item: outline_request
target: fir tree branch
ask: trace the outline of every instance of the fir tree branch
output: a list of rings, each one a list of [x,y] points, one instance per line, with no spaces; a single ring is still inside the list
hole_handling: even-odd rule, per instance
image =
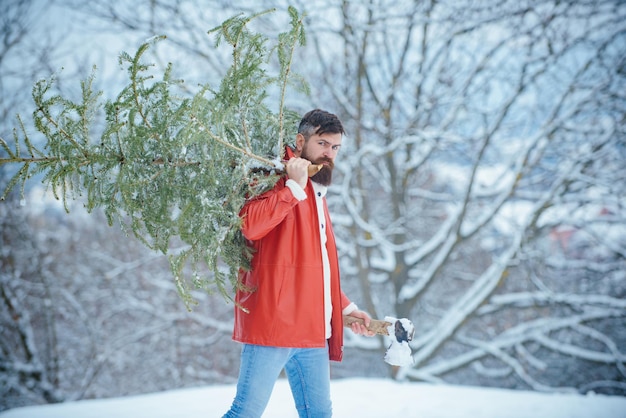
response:
[[[40,105],[36,110],[37,113],[39,113],[65,137],[65,139],[71,143],[74,147],[82,152],[84,156],[88,158],[88,156],[82,146],[77,142],[73,136],[68,133],[65,129],[60,126],[58,121],[53,118],[50,114],[47,109]],[[61,158],[56,161],[63,161]]]
[[[131,75],[133,96],[137,109],[146,126],[150,129],[153,129],[148,119],[145,114],[143,107],[140,103],[138,89],[138,74],[145,68],[140,61],[144,54],[148,49],[150,45],[162,40],[167,39],[165,35],[155,37],[148,42],[144,43],[138,50],[131,62],[132,63],[129,69],[130,77]],[[144,81],[145,79],[140,80]]]
[[[0,166],[15,164],[21,165],[5,189],[2,198],[17,184],[21,184],[22,197],[26,181],[36,174],[44,174],[43,182],[51,187],[57,199],[61,197],[68,211],[67,199],[87,191],[87,209],[103,208],[110,225],[117,220],[124,231],[130,232],[148,247],[167,253],[173,237],[189,247],[184,251],[170,256],[170,264],[182,299],[189,308],[192,303],[189,289],[216,290],[228,300],[232,300],[229,290],[238,287],[237,274],[240,268],[248,268],[251,252],[241,234],[239,212],[246,199],[261,193],[274,185],[278,177],[287,122],[295,124],[300,117],[284,108],[288,88],[294,75],[291,70],[295,49],[305,39],[302,18],[290,7],[291,31],[278,35],[278,46],[268,47],[268,37],[251,31],[246,27],[252,20],[274,10],[258,13],[248,17],[235,16],[208,33],[216,35],[216,47],[225,40],[232,49],[233,60],[218,88],[205,86],[191,98],[179,98],[173,91],[181,82],[171,79],[171,64],[165,69],[162,79],[156,80],[154,67],[143,62],[149,48],[166,37],[156,37],[140,46],[134,56],[121,52],[119,59],[120,64],[128,64],[128,83],[112,102],[100,103],[101,93],[92,91],[95,70],[82,85],[82,101],[74,102],[50,91],[55,78],[36,83],[33,91],[35,127],[47,140],[42,150],[34,146],[20,118],[12,145],[0,137],[0,144],[7,156],[0,158]],[[103,109],[105,117],[100,138],[92,138],[90,131],[94,119]],[[276,87],[280,93],[277,114],[269,110],[267,89]],[[274,53],[278,55],[278,74],[273,76],[267,67]],[[25,144],[28,155],[22,155],[21,144]]]
[[[283,110],[285,105],[287,86],[290,79],[291,67],[295,51],[297,46],[303,46],[305,43],[303,20],[305,15],[299,16],[295,8],[289,5],[288,11],[291,17],[291,24],[292,28],[288,35],[286,42],[288,46],[288,59],[283,58],[285,55],[281,47],[282,42],[279,43],[279,50],[278,54],[281,67],[280,80],[281,88],[279,110],[279,130],[278,149],[282,151],[284,144],[283,132],[284,122],[284,114]]]
[[[206,133],[210,138],[224,146],[237,152],[245,156],[258,161],[269,166],[274,167],[276,166],[276,162],[274,161],[255,154],[242,147],[239,147],[220,137],[214,134],[204,123],[194,116],[192,114],[192,120],[200,126],[200,131]]]

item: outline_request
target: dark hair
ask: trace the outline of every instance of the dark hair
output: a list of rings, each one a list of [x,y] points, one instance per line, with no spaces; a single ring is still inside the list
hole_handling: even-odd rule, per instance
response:
[[[342,124],[338,117],[335,115],[326,111],[318,109],[314,109],[306,113],[301,120],[298,129],[298,133],[302,134],[307,141],[313,134],[334,133],[339,133],[344,134],[345,132]]]

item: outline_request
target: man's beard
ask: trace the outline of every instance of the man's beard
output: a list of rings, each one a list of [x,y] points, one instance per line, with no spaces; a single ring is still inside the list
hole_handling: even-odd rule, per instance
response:
[[[332,181],[332,173],[334,168],[334,164],[332,160],[328,158],[323,157],[315,161],[311,160],[308,156],[306,151],[306,146],[302,149],[301,157],[308,160],[313,164],[321,164],[325,163],[319,171],[311,177],[311,180],[317,183],[321,184],[325,186],[329,186]]]
[[[317,183],[321,184],[325,186],[329,186],[331,184],[332,180],[333,164],[331,160],[328,165],[323,165],[321,169],[315,174],[311,178],[311,180]],[[319,161],[314,164],[321,164],[321,162]]]

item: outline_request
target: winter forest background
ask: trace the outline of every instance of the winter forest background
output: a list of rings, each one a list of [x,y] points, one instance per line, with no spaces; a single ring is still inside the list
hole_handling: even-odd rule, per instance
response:
[[[339,245],[344,291],[373,317],[408,317],[415,323],[414,367],[393,370],[381,360],[385,347],[383,339],[362,339],[347,332],[344,362],[332,364],[332,377],[367,376],[544,391],[626,395],[626,3],[620,0],[350,1],[283,1],[153,0],[147,1],[5,0],[1,9],[0,78],[0,136],[10,143],[19,113],[33,138],[31,89],[36,81],[56,73],[58,90],[78,95],[80,84],[97,65],[95,84],[106,96],[120,91],[126,73],[116,60],[121,51],[132,52],[149,37],[168,35],[150,54],[157,67],[171,63],[191,95],[200,83],[219,82],[229,58],[216,49],[207,31],[238,12],[251,13],[274,7],[278,10],[259,19],[257,28],[270,35],[285,29],[287,3],[306,13],[307,45],[298,49],[294,69],[310,83],[310,94],[296,93],[289,97],[289,106],[301,113],[317,106],[335,112],[344,122],[348,131],[336,168],[338,172],[328,197]],[[177,293],[166,256],[150,250],[116,226],[109,227],[102,212],[87,213],[79,197],[69,203],[70,214],[33,178],[22,201],[17,189],[0,204],[0,410],[24,405],[125,395],[236,381],[239,346],[230,340],[233,307],[218,294],[195,292],[198,305],[189,313]],[[0,165],[2,190],[16,167]]]

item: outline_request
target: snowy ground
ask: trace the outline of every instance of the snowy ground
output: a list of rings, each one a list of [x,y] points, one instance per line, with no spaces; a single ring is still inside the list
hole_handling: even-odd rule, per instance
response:
[[[332,381],[332,392],[335,417],[382,418],[619,418],[626,418],[626,398],[595,395],[586,396],[558,394],[548,394],[494,389],[413,383],[399,383],[391,380],[375,379],[345,379]],[[229,407],[235,392],[234,385],[221,385],[106,400],[92,400],[46,406],[19,408],[0,413],[0,418],[177,418],[201,418],[220,417]],[[298,418],[286,380],[279,380],[264,417],[275,418]]]

